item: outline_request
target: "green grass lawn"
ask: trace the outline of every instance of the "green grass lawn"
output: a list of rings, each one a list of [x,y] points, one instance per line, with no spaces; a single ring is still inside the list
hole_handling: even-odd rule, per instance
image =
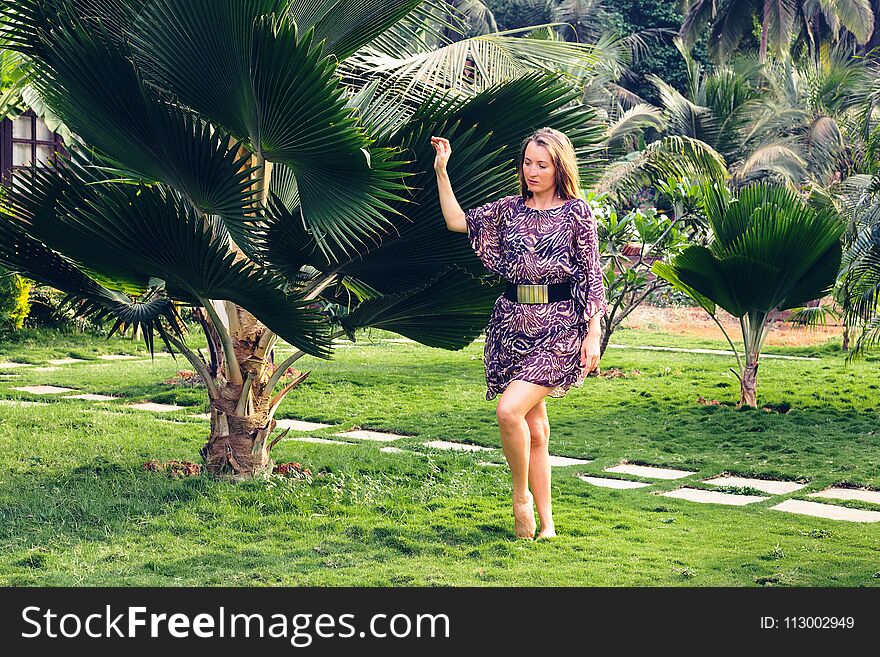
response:
[[[500,447],[494,411],[497,401],[486,402],[480,341],[458,352],[378,341],[393,335],[375,330],[327,361],[305,356],[296,366],[312,373],[284,403],[278,415],[335,425],[308,435],[321,436],[356,427],[406,434],[396,445],[419,454],[385,454],[377,442],[349,447],[284,441],[272,452],[277,462],[296,460],[325,475],[308,483],[278,477],[235,485],[199,477],[177,480],[141,469],[147,459],[197,461],[209,425],[191,414],[205,412],[205,392],[161,383],[189,364],[160,354],[153,360],[132,340],[35,333],[0,345],[0,360],[37,363],[70,356],[89,360],[39,372],[35,367],[0,370],[0,398],[38,401],[39,405],[0,405],[0,441],[5,463],[0,473],[0,584],[51,586],[447,585],[712,586],[877,586],[880,582],[880,525],[827,520],[768,510],[771,506],[839,482],[880,488],[880,439],[877,420],[880,373],[876,356],[846,367],[834,344],[768,352],[817,356],[815,361],[764,360],[759,375],[758,403],[791,405],[787,414],[697,404],[698,396],[733,403],[739,398],[732,357],[613,348],[607,351],[601,366],[629,373],[626,378],[592,378],[563,399],[548,399],[552,454],[594,459],[588,465],[554,469],[554,508],[559,539],[530,543],[513,540],[508,470],[478,464],[482,460],[502,460],[501,452],[477,454],[432,451],[419,444],[437,438]],[[651,494],[679,487],[721,473],[802,480],[809,485],[798,492],[742,507],[701,504]],[[635,490],[603,490],[577,479],[576,473],[597,474],[622,460],[697,470],[698,476]],[[190,410],[161,415],[123,408],[120,401],[94,403],[14,392],[11,387],[38,383],[190,406]],[[615,344],[726,348],[724,343],[624,329],[615,336]],[[95,359],[99,353],[139,353],[143,360],[108,362]],[[863,502],[834,503],[880,510]]]

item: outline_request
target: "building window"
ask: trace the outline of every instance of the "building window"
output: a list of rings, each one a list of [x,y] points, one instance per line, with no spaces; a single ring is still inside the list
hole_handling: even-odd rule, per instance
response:
[[[6,184],[25,181],[37,166],[56,165],[59,153],[64,153],[63,142],[58,133],[49,130],[44,120],[36,116],[31,109],[14,119],[4,119],[2,123],[2,149],[0,149],[0,167],[2,167],[2,182]]]

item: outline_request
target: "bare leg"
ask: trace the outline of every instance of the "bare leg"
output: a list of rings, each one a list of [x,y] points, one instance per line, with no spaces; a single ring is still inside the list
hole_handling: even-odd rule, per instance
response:
[[[548,538],[556,536],[552,514],[551,491],[551,471],[549,463],[549,452],[548,448],[550,428],[546,407],[546,400],[543,399],[526,414],[525,418],[528,424],[531,438],[528,477],[530,489],[533,494],[539,517],[541,530],[537,538]]]
[[[512,380],[499,400],[496,412],[498,420],[503,451],[511,471],[513,486],[513,507],[516,536],[522,538],[533,539],[536,528],[533,505],[534,500],[528,488],[529,464],[531,449],[531,436],[528,424],[525,419],[526,413],[546,396],[553,389],[519,380]]]

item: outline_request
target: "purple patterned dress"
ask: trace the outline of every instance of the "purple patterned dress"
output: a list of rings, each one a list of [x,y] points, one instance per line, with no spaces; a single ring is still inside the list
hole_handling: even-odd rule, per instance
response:
[[[503,391],[511,380],[517,379],[552,388],[550,397],[563,397],[571,386],[582,387],[587,369],[580,365],[580,346],[586,334],[590,317],[607,309],[599,258],[596,225],[587,203],[580,198],[570,199],[561,206],[545,210],[530,209],[519,194],[505,197],[466,212],[467,233],[474,251],[487,269],[514,283],[552,284],[572,279],[572,299],[544,304],[518,304],[501,295],[496,301],[486,329],[484,361],[488,401]]]

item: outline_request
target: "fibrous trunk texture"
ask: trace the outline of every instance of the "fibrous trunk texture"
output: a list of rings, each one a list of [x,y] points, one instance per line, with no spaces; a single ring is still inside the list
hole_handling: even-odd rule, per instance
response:
[[[265,340],[260,342],[268,329],[249,313],[228,302],[225,309],[229,315],[229,331],[243,384],[229,382],[228,362],[223,358],[220,331],[228,330],[224,326],[218,331],[207,317],[203,316],[212,358],[212,370],[218,394],[211,399],[211,433],[200,453],[205,462],[207,471],[218,476],[237,480],[251,478],[262,473],[271,472],[274,467],[270,452],[275,443],[270,438],[276,426],[273,413],[281,397],[273,396],[268,382],[276,369]],[[307,376],[294,370],[293,384],[297,384]],[[288,382],[285,391],[295,387]]]

